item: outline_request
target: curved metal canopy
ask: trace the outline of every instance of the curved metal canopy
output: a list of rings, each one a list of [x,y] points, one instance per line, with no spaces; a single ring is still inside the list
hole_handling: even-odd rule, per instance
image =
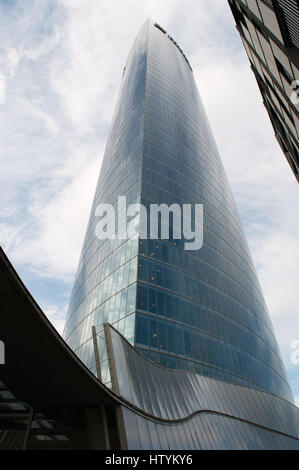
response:
[[[97,379],[72,351],[49,321],[21,280],[2,249],[0,247],[0,340],[5,344],[5,364],[0,366],[0,378],[15,395],[33,406],[89,406],[112,403],[116,398],[113,393]]]

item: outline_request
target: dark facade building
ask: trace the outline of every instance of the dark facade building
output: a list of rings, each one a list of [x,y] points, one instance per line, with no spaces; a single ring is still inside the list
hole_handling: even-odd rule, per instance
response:
[[[298,182],[299,182],[299,70],[299,7],[298,0],[229,0],[229,4],[233,13],[239,33],[245,48],[262,95],[264,104],[267,110],[273,126],[276,137]]]
[[[63,338],[56,332],[23,284],[4,253],[0,249],[0,340],[5,347],[4,364],[0,366],[0,449],[81,449],[299,449],[299,410],[295,406],[271,323],[228,182],[195,84],[191,67],[183,51],[161,26],[148,20],[136,38],[124,70],[121,88],[107,145],[69,307]],[[119,196],[126,196],[127,204],[140,203],[147,208],[152,204],[204,204],[203,243],[201,250],[185,250],[186,238],[176,238],[174,219],[170,219],[170,237],[154,239],[142,237],[99,239],[96,234],[97,208],[100,203],[113,204],[117,213]],[[190,213],[191,221],[196,224],[195,215]]]

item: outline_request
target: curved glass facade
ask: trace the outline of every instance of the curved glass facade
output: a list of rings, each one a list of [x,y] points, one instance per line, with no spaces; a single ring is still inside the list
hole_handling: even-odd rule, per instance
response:
[[[102,380],[109,385],[110,377],[103,333],[103,323],[110,322],[143,354],[166,367],[191,371],[217,379],[267,391],[291,401],[292,397],[270,320],[229,185],[195,83],[191,67],[181,49],[165,31],[149,20],[137,36],[125,67],[119,96],[108,141],[71,299],[64,332],[64,338],[91,370],[96,371],[92,326],[96,326],[98,341]],[[204,204],[203,247],[197,251],[185,251],[183,239],[98,240],[95,233],[95,209],[99,203],[116,203],[119,195],[126,195],[127,203],[140,202],[147,207],[151,204]]]

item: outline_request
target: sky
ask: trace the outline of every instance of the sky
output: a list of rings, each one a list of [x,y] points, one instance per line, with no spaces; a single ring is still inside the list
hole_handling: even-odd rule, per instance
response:
[[[0,0],[0,242],[25,284],[54,325],[61,333],[79,258],[101,162],[124,67],[130,47],[138,31],[149,17],[161,24],[180,46],[189,60],[216,139],[241,217],[297,404],[299,407],[299,365],[291,364],[292,342],[299,339],[298,291],[299,263],[298,241],[299,237],[298,185],[277,142],[227,2],[222,0],[184,0],[184,9],[180,0],[39,0]]]

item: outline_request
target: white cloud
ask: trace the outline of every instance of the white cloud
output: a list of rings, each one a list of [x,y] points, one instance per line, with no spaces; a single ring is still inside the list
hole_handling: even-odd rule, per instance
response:
[[[3,105],[5,102],[5,87],[6,89],[5,76],[2,74],[0,74],[0,105]]]
[[[26,115],[27,119],[33,120],[39,123],[39,126],[47,132],[47,131],[51,134],[56,134],[58,131],[58,125],[53,115],[45,111],[40,103],[35,103],[25,98],[19,100],[19,105],[23,110]]]
[[[18,64],[20,57],[15,48],[8,48],[6,52],[3,56],[2,61],[0,58],[0,105],[4,105],[6,100],[6,96],[7,80],[15,75],[15,70]]]
[[[15,48],[8,48],[7,50],[7,54],[6,58],[9,66],[9,72],[12,77],[15,75],[16,71],[21,55]]]
[[[66,280],[72,279],[78,260],[85,231],[99,166],[98,157],[98,150],[86,145],[85,151],[90,161],[84,156],[81,161],[83,166],[75,163],[70,181],[63,187],[64,178],[70,171],[67,164],[63,175],[62,168],[53,174],[60,180],[60,184],[54,187],[54,191],[44,183],[40,185],[39,181],[33,183],[32,190],[28,198],[28,205],[27,209],[29,217],[27,224],[21,224],[17,233],[7,225],[3,227],[7,245],[12,247],[13,254],[18,263],[27,264],[35,268],[35,272],[40,276]],[[54,192],[49,201],[48,196]]]
[[[56,48],[57,48],[61,39],[60,31],[56,29],[52,33],[50,37],[46,36],[32,48],[25,49],[22,51],[24,56],[26,56],[33,61],[35,61],[41,58],[42,56],[47,55],[51,52]]]
[[[42,305],[41,303],[41,305],[46,313],[47,311],[47,316],[50,321],[54,326],[59,333],[62,334],[64,326],[65,318],[65,312],[67,308],[67,305],[63,306],[63,308],[62,309],[55,305],[45,303]]]

